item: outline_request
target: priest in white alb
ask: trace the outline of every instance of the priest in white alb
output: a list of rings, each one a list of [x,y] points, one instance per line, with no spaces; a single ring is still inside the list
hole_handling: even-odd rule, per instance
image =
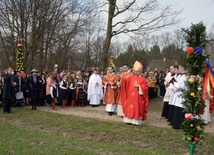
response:
[[[103,97],[102,81],[101,77],[100,76],[97,72],[97,71],[96,67],[93,71],[93,74],[90,76],[88,86],[87,96],[88,100],[90,100],[89,104],[93,107],[98,106],[99,106],[100,102],[100,101]]]

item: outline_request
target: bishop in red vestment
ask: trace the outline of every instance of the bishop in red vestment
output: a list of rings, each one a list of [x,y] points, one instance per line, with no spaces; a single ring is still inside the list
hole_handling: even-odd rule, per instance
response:
[[[147,118],[148,106],[148,83],[145,77],[143,76],[142,71],[143,67],[141,63],[137,61],[136,61],[133,67],[133,70],[134,76],[124,79],[123,80],[121,87],[121,96],[122,104],[124,115],[123,122],[137,125],[141,125],[143,120],[146,120]]]

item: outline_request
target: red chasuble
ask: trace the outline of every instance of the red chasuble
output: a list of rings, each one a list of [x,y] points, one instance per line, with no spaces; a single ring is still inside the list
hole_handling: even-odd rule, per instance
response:
[[[121,87],[121,97],[124,116],[129,118],[138,120],[141,116],[143,121],[147,119],[148,105],[148,83],[145,77],[141,76],[133,76],[125,79],[124,78]],[[138,88],[134,87],[134,84],[139,84],[140,86],[140,88]],[[142,89],[142,93],[141,91]]]
[[[122,85],[123,79],[132,77],[133,75],[133,73],[131,72],[122,72],[120,75],[121,80],[120,81]],[[118,104],[122,104],[121,100],[120,89],[122,88],[118,87],[119,88],[117,97],[116,102]]]

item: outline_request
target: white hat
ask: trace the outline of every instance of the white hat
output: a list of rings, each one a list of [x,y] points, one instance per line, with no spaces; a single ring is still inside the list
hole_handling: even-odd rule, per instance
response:
[[[38,73],[38,70],[34,68],[34,69],[31,70],[31,73],[35,72]]]

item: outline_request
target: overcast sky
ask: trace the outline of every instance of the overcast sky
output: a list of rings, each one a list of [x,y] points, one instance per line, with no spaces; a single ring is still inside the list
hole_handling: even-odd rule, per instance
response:
[[[196,24],[200,22],[201,21],[204,23],[207,29],[207,32],[209,32],[211,27],[214,23],[214,0],[158,0],[159,2],[160,3],[165,6],[168,5],[173,5],[173,9],[179,11],[179,10],[183,10],[181,14],[177,17],[182,21],[176,25],[172,26],[169,28],[163,29],[159,31],[163,32],[172,32],[177,29],[185,28],[189,28],[191,25],[191,23]],[[119,36],[115,37],[116,41],[118,39],[122,41],[122,42],[128,39],[130,37],[122,35],[123,36],[122,38],[120,34]],[[118,0],[118,2],[122,3],[123,2],[128,0],[119,0]],[[143,1],[145,0],[136,0],[139,2]],[[105,2],[108,0],[100,0]],[[131,2],[130,1],[130,0],[127,1]],[[158,33],[157,31],[156,34]]]
[[[172,27],[172,29],[189,28],[191,25],[191,23],[195,24],[200,22],[201,21],[207,26],[207,30],[209,30],[211,26],[214,22],[214,0],[158,0],[162,3],[169,4],[175,4],[175,7],[173,8],[180,10],[178,9],[183,9],[183,11],[179,17],[180,17],[181,21],[178,25]]]

